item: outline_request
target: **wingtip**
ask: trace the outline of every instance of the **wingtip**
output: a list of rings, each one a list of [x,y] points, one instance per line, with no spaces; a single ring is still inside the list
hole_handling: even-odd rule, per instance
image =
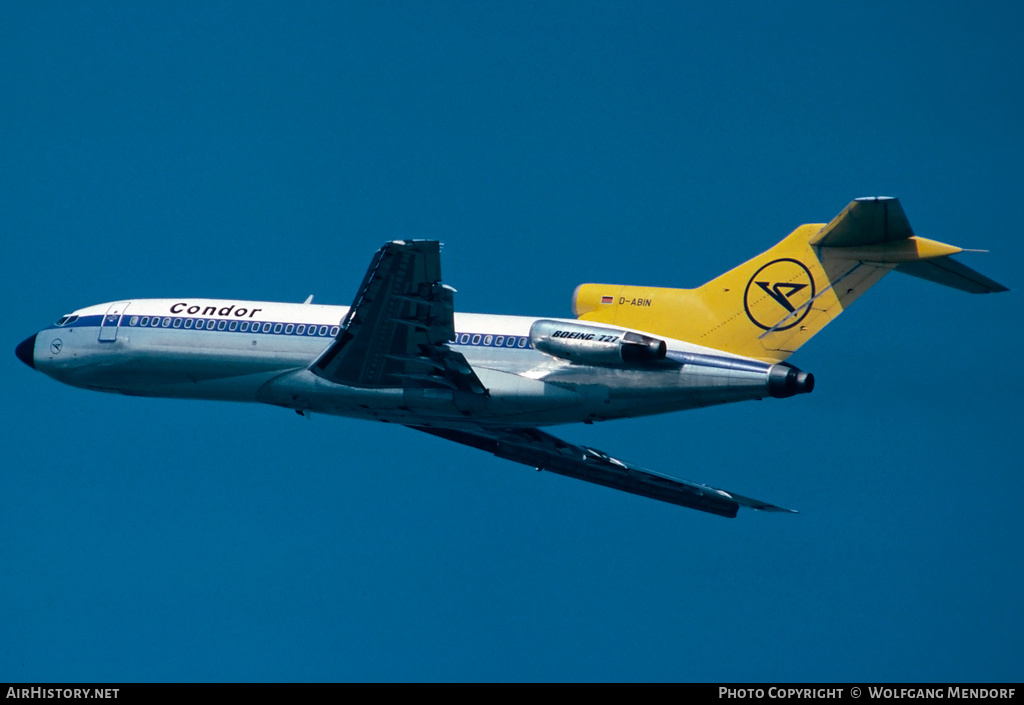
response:
[[[780,507],[773,505],[765,505],[767,506],[753,507],[752,508],[759,511],[764,511],[778,513],[784,513],[799,514],[798,510]]]

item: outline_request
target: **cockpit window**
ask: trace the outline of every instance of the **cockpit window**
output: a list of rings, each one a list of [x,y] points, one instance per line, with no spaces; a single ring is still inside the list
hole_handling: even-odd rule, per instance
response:
[[[55,322],[56,327],[57,326],[63,326],[67,321],[70,317],[69,315],[65,315],[61,317]]]

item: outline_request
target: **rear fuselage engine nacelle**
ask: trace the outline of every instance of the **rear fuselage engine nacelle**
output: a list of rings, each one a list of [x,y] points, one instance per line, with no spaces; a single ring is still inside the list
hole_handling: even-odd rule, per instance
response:
[[[530,340],[533,347],[547,354],[581,364],[604,365],[634,365],[660,361],[666,357],[666,343],[662,340],[637,333],[610,328],[561,321],[541,319],[534,322],[530,330]]]

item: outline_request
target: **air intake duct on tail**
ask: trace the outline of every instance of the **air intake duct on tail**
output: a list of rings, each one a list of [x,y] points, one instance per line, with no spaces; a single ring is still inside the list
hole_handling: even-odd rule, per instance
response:
[[[804,372],[793,366],[785,363],[779,363],[771,367],[768,374],[768,387],[770,396],[776,398],[785,398],[800,394],[810,393],[814,388],[814,374]]]

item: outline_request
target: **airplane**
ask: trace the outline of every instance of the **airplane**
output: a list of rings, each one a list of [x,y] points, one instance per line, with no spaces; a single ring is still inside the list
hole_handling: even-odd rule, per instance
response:
[[[890,270],[977,294],[1008,290],[951,257],[964,249],[915,235],[897,198],[857,198],[828,224],[803,224],[775,246],[694,290],[582,283],[573,294],[573,319],[454,313],[454,289],[441,281],[439,241],[399,240],[386,243],[375,255],[350,307],[291,303],[186,298],[124,300],[76,309],[17,345],[16,354],[26,365],[71,386],[135,396],[259,402],[291,409],[302,415],[320,413],[400,424],[529,466],[719,516],[735,517],[740,507],[772,512],[794,511],[728,491],[643,469],[596,449],[566,442],[540,429],[546,426],[644,416],[748,400],[791,397],[813,391],[814,377],[785,361]]]

